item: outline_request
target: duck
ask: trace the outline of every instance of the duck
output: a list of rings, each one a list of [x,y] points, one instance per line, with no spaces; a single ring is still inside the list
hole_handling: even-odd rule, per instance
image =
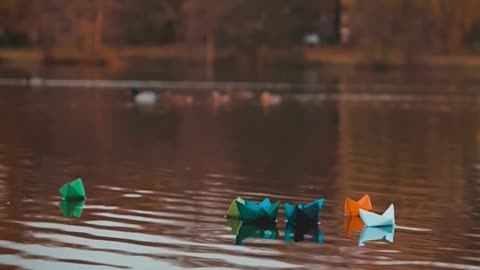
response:
[[[261,94],[260,98],[260,102],[263,107],[268,107],[276,105],[278,105],[281,103],[282,99],[280,95],[274,95],[267,91],[265,91]]]
[[[34,76],[27,77],[26,82],[27,85],[34,88],[44,86],[45,82],[45,79],[41,77],[37,76],[34,75]]]
[[[170,91],[167,91],[163,96],[162,100],[162,104],[166,106],[167,107],[183,107],[192,105],[194,101],[194,97],[191,95],[172,94]]]
[[[131,91],[133,103],[141,105],[152,105],[158,102],[160,98],[158,93],[156,91],[150,90],[141,90],[137,88],[133,88]]]
[[[245,101],[250,100],[253,98],[254,98],[254,93],[251,91],[244,89],[240,89],[238,90],[233,92],[232,94],[234,99],[241,101]]]
[[[212,100],[214,105],[219,105],[226,104],[230,103],[231,99],[230,95],[226,93],[222,93],[219,91],[213,91],[212,94]]]

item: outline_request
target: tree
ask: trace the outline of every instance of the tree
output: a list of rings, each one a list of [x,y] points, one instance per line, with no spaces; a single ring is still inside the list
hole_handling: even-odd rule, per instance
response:
[[[124,45],[140,45],[169,43],[174,42],[180,34],[178,29],[180,22],[179,14],[182,0],[138,0],[134,1],[126,0],[111,0],[108,9],[108,21],[109,27],[106,39],[113,44]]]
[[[398,58],[405,63],[412,63],[417,59],[417,55],[428,53],[453,53],[462,52],[469,48],[467,37],[475,28],[480,21],[480,1],[474,0],[461,0],[457,1],[441,0],[424,0],[420,1],[412,0],[357,1],[353,5],[351,17],[351,24],[354,43],[368,55],[371,60],[380,62],[389,61],[389,58]]]
[[[12,46],[23,46],[28,45],[32,33],[28,30],[34,25],[34,21],[28,19],[33,15],[30,7],[33,2],[30,0],[4,0],[0,2],[0,42]]]

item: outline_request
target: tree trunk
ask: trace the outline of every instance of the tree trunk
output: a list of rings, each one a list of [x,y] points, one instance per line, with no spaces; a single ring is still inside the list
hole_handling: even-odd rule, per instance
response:
[[[104,4],[104,0],[98,0],[98,4],[97,9],[94,30],[93,51],[95,54],[99,52],[102,48],[102,36],[103,24]]]
[[[215,43],[214,39],[213,34],[208,34],[206,40],[206,47],[205,45],[206,51],[206,79],[210,81],[214,79],[214,74],[215,54]]]

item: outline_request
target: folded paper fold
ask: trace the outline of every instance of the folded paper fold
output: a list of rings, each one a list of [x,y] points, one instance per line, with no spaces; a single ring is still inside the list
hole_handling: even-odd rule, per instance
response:
[[[359,210],[360,216],[360,217],[367,227],[387,226],[394,225],[395,225],[394,205],[392,203],[382,215],[381,215],[361,209]]]
[[[296,224],[298,221],[306,223],[318,223],[319,219],[319,213],[324,203],[324,199],[318,199],[306,205],[300,204],[296,206],[291,205],[287,202],[284,204],[285,208],[285,214],[287,221],[292,224]]]
[[[385,238],[388,242],[393,243],[394,241],[394,235],[395,227],[393,226],[383,226],[381,227],[366,227],[361,233],[359,237],[359,241],[358,246],[364,246],[366,242],[374,241],[383,239]]]
[[[86,196],[82,180],[81,178],[77,178],[77,179],[71,182],[64,184],[59,190],[59,191],[61,195],[64,200],[83,200],[87,197]]]
[[[244,223],[255,222],[269,223],[275,221],[277,216],[280,201],[273,203],[267,198],[258,204],[238,197],[230,205],[227,211],[226,216],[228,218],[237,218],[241,219]]]
[[[344,208],[345,215],[352,216],[359,216],[359,210],[362,209],[367,211],[371,211],[372,209],[372,204],[370,198],[368,194],[365,194],[360,200],[356,201],[351,199],[347,197],[345,201]]]

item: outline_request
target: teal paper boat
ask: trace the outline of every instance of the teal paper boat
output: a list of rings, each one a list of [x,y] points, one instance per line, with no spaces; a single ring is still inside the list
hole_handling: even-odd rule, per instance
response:
[[[258,204],[238,197],[231,203],[226,215],[227,217],[231,217],[238,218],[245,223],[260,223],[269,225],[269,223],[276,221],[280,200],[272,204],[268,198],[266,198]]]
[[[394,205],[392,203],[385,212],[381,215],[361,209],[359,211],[360,217],[367,227],[388,226],[395,225],[394,209]]]
[[[394,226],[385,226],[381,227],[366,227],[360,234],[358,246],[364,246],[366,242],[381,240],[385,238],[388,242],[393,243],[394,241],[394,233],[395,229]]]
[[[243,244],[245,240],[253,238],[258,239],[263,239],[268,240],[275,239],[279,239],[279,234],[278,229],[276,223],[272,223],[270,227],[266,228],[262,228],[257,226],[254,224],[242,224],[239,229],[237,236],[236,234],[235,243],[237,245],[241,245]]]
[[[305,241],[306,238],[305,235],[309,236],[310,241],[315,243],[322,244],[324,240],[324,237],[322,232],[320,229],[318,224],[312,224],[308,227],[301,226],[297,226],[289,222],[286,225],[284,235],[284,240],[288,242],[294,241],[296,242]]]
[[[60,208],[64,216],[68,218],[80,218],[82,214],[83,207],[85,203],[85,201],[72,201],[62,200],[60,203]]]
[[[287,202],[284,204],[285,208],[285,215],[288,223],[294,224],[298,221],[303,222],[319,223],[319,212],[322,207],[324,203],[324,199],[319,199],[315,201],[308,204],[304,206],[303,204],[299,204],[295,207]]]
[[[59,191],[61,195],[64,200],[83,200],[87,197],[86,196],[82,180],[81,178],[77,178],[77,179],[69,183],[64,184],[59,190]]]

